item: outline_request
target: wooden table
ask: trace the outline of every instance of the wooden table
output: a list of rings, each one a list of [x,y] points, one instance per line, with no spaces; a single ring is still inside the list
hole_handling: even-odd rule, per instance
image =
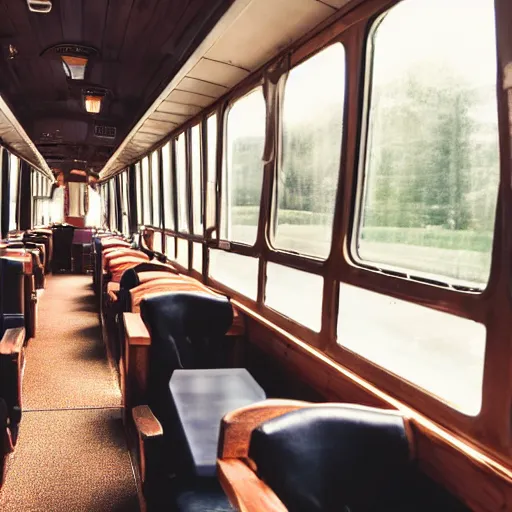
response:
[[[202,477],[210,477],[216,474],[217,447],[221,420],[228,412],[266,399],[265,393],[246,369],[237,368],[231,369],[175,370],[169,384],[171,393],[191,456],[196,475]]]

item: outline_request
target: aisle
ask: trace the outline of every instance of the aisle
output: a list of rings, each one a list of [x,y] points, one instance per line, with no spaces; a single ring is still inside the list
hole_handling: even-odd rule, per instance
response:
[[[115,375],[107,361],[93,295],[90,276],[62,275],[48,277],[46,289],[39,301],[38,332],[27,348],[23,395],[23,413],[18,444],[9,465],[6,481],[0,495],[0,511],[67,511],[138,511],[137,493],[130,459],[125,441],[121,418],[121,395]]]

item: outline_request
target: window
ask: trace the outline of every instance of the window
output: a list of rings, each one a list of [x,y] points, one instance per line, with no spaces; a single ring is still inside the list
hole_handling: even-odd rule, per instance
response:
[[[170,259],[175,259],[175,239],[174,237],[170,235],[166,235],[165,240],[165,255]]]
[[[142,171],[141,176],[142,176],[143,212],[143,224],[147,226],[152,225],[152,221],[151,217],[152,213],[151,201],[150,180],[149,161],[148,157],[144,157],[142,161],[141,166]]]
[[[203,235],[202,206],[201,154],[201,136],[200,125],[197,125],[191,128],[191,162],[192,184],[193,212],[193,233],[199,235]]]
[[[151,154],[151,172],[152,188],[151,186],[152,196],[151,200],[152,202],[152,226],[157,227],[157,228],[161,227],[161,217],[160,210],[161,206],[160,195],[160,168],[159,153],[160,152],[156,151]]]
[[[135,174],[136,190],[137,212],[137,224],[142,226],[143,222],[142,189],[141,170],[141,166],[140,162],[135,164]]]
[[[265,297],[265,304],[269,307],[297,322],[317,332],[321,330],[322,303],[323,293],[323,277],[269,262],[267,266],[267,277]]]
[[[9,210],[9,231],[13,231],[17,230],[18,224],[18,201],[20,172],[20,160],[12,154],[10,154],[9,167],[9,199],[10,203]]]
[[[163,195],[165,222],[165,228],[173,230],[175,229],[174,218],[174,188],[172,176],[171,159],[171,144],[167,143],[162,149],[162,161],[163,183]]]
[[[176,261],[187,270],[189,267],[189,241],[181,238],[177,238],[177,252]]]
[[[220,250],[215,250],[210,250],[209,275],[211,277],[220,283],[254,300],[257,300],[258,276],[258,259]]]
[[[129,195],[128,178],[128,172],[123,172],[120,176],[121,195],[122,219],[122,230],[123,234],[128,235],[130,234],[129,215],[129,200],[128,193]],[[90,193],[89,196],[90,199]]]
[[[336,43],[291,70],[284,90],[281,159],[276,181],[277,206],[273,244],[277,248],[319,257],[326,258],[330,252],[332,229],[341,154],[345,78],[345,51],[341,43]]]
[[[115,179],[110,179],[108,183],[109,189],[108,203],[109,221],[109,227],[113,230],[118,230],[117,221],[117,207],[116,192]]]
[[[206,223],[207,227],[212,227],[215,225],[216,215],[216,179],[217,137],[217,114],[212,114],[207,121],[207,158],[206,162],[207,166],[207,177],[206,200],[207,207],[206,218]]]
[[[178,221],[178,230],[185,233],[189,233],[188,204],[187,181],[186,158],[185,133],[181,133],[176,141],[176,169],[177,191]]]
[[[496,87],[496,55],[493,1],[489,0],[469,3],[463,0],[407,0],[396,5],[375,24],[369,47],[371,78],[368,119],[368,131],[365,151],[363,195],[354,249],[359,259],[381,267],[389,266],[410,273],[458,283],[480,289],[484,288],[489,278],[499,175],[499,162]]]
[[[203,245],[200,243],[193,243],[192,246],[193,253],[192,264],[192,268],[197,271],[197,272],[202,273],[203,261]]]
[[[339,298],[339,309],[337,335],[339,344],[374,362],[380,366],[436,395],[463,412],[474,415],[478,414],[481,406],[486,330],[484,326],[473,321],[341,283]]]
[[[257,232],[263,174],[263,165],[262,158],[264,149],[266,108],[261,86],[250,93],[236,101],[229,109],[227,115],[225,159],[223,170],[222,189],[221,238],[251,245],[255,243]]]

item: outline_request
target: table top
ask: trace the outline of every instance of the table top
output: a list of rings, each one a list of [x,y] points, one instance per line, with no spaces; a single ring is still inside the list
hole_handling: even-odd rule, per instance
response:
[[[233,410],[266,399],[265,393],[246,369],[237,368],[231,369],[175,370],[170,381],[170,389],[190,452],[197,476],[214,476],[216,472],[217,449],[220,426],[220,422],[224,415]]]

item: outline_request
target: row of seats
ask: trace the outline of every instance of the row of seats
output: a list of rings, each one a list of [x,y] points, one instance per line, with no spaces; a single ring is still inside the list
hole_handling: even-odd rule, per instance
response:
[[[229,299],[187,275],[180,274],[174,266],[144,244],[142,235],[132,242],[104,234],[95,240],[95,281],[109,350],[119,365],[125,410],[133,412],[124,416],[127,430],[136,432],[140,473],[149,510],[197,511],[201,510],[290,511],[465,510],[463,506],[418,470],[413,459],[414,443],[408,422],[396,412],[345,404],[321,404],[271,399],[231,411],[217,424],[203,425],[206,431],[219,429],[217,475],[201,474],[194,463],[190,445],[172,385],[175,375],[183,371],[237,367],[236,348],[244,339],[244,321]],[[206,422],[206,409],[193,411],[192,395],[203,392],[191,388],[187,415],[193,415],[193,425]],[[206,395],[222,399],[222,394],[232,394],[232,390],[219,388],[214,394],[210,388],[203,391]]]
[[[36,336],[37,326],[37,308],[38,292],[45,287],[45,274],[50,270],[53,253],[53,230],[48,228],[41,228],[19,233],[0,243],[0,334],[1,338],[0,345],[0,435],[3,441],[0,451],[0,483],[3,482],[6,459],[16,444],[22,413],[22,398],[21,394],[24,359],[24,347],[30,339]]]

